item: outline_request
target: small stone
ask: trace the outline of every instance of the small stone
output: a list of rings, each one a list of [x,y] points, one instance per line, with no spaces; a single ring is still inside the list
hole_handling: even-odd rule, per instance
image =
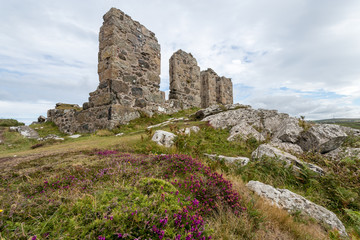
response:
[[[203,154],[206,156],[210,158],[211,159],[216,160],[218,159],[223,160],[230,163],[238,162],[239,163],[243,166],[247,165],[249,163],[250,159],[246,157],[230,157],[221,155],[209,154]]]
[[[81,135],[80,134],[77,134],[68,136],[70,138],[71,138],[75,139],[81,137]]]
[[[159,145],[167,147],[171,147],[174,143],[173,141],[176,136],[175,134],[165,131],[161,130],[157,130],[154,134],[152,138],[152,141],[156,142]]]

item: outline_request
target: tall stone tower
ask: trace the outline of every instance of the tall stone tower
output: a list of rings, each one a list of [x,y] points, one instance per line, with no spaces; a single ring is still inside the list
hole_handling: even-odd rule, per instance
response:
[[[190,54],[192,53],[187,53],[182,50],[179,50],[170,57],[169,63],[170,89],[169,99],[177,101],[182,105],[181,108],[197,107],[201,107],[200,87],[200,68],[197,64],[196,59]]]

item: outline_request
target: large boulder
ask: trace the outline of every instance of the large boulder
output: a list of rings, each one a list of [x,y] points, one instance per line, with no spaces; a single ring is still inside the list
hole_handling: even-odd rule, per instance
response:
[[[159,145],[167,147],[171,147],[174,143],[173,141],[176,136],[175,134],[165,131],[161,130],[157,130],[154,134],[152,138],[152,141],[156,142]]]
[[[295,118],[289,118],[285,120],[284,120],[275,132],[274,137],[282,141],[283,142],[295,143],[298,141],[300,134],[303,130],[299,125],[299,120]]]
[[[304,162],[300,160],[296,157],[295,156],[283,151],[268,144],[261,144],[252,154],[252,158],[254,159],[258,159],[262,158],[266,156],[268,157],[277,159],[277,160],[286,162],[288,165],[293,164],[295,169],[299,169],[303,167],[304,165],[308,167],[311,170],[319,174],[324,174],[324,170],[318,166],[310,163]]]
[[[209,106],[208,108],[202,109],[196,112],[196,113],[190,116],[193,118],[198,119],[200,120],[208,116],[212,115],[229,110],[232,110],[240,108],[252,108],[248,105],[244,105],[237,103],[236,104],[220,105],[217,104]]]
[[[318,220],[319,221],[328,225],[333,229],[337,229],[343,237],[347,235],[345,228],[343,224],[334,213],[321,206],[318,205],[308,200],[301,196],[286,189],[281,189],[275,188],[269,185],[256,181],[249,181],[246,186],[257,194],[271,201],[273,204],[286,210],[290,212],[302,211],[300,212]]]
[[[245,140],[250,139],[248,138],[253,137],[255,138],[259,141],[265,141],[265,138],[256,130],[251,126],[245,122],[243,121],[231,128],[230,132],[230,136],[226,139],[229,141],[233,141],[237,139],[238,138]]]
[[[15,127],[10,127],[10,131],[17,132],[18,132],[23,136],[30,139],[38,139],[39,137],[39,135],[35,130],[28,126],[19,126]]]
[[[346,139],[347,135],[343,130],[341,126],[330,124],[320,124],[312,127],[308,130],[301,133],[299,139],[297,143],[304,151],[317,151],[323,154],[331,151],[341,146],[345,139]]]

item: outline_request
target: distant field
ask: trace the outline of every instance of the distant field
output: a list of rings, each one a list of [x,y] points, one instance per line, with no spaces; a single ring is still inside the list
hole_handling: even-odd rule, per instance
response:
[[[359,129],[360,129],[360,118],[334,118],[336,119],[331,119],[317,120],[313,122],[322,123],[326,123],[337,124],[343,126]]]

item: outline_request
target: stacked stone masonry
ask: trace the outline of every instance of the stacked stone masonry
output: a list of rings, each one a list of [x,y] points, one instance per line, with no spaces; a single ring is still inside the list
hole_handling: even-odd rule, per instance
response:
[[[169,99],[180,102],[182,108],[197,107],[201,107],[205,108],[215,104],[233,104],[233,86],[230,78],[220,77],[210,68],[201,72],[196,60],[192,55],[181,50],[179,50],[173,54],[169,62],[170,66],[169,70],[170,82],[170,90]]]
[[[48,111],[48,121],[53,121],[62,131],[70,134],[76,132],[93,132],[98,129],[111,128],[127,123],[131,120],[140,117],[140,112],[144,112],[150,115],[168,108],[170,112],[175,110],[193,107],[205,107],[216,103],[227,104],[232,103],[232,86],[230,78],[220,77],[214,72],[215,79],[201,74],[196,60],[192,55],[181,50],[177,51],[170,59],[170,88],[169,101],[165,102],[165,93],[160,90],[160,46],[154,34],[138,22],[134,21],[120,10],[112,8],[103,17],[104,21],[99,35],[98,73],[100,82],[97,89],[89,94],[89,101],[83,104],[83,108],[69,108],[62,105]]]

